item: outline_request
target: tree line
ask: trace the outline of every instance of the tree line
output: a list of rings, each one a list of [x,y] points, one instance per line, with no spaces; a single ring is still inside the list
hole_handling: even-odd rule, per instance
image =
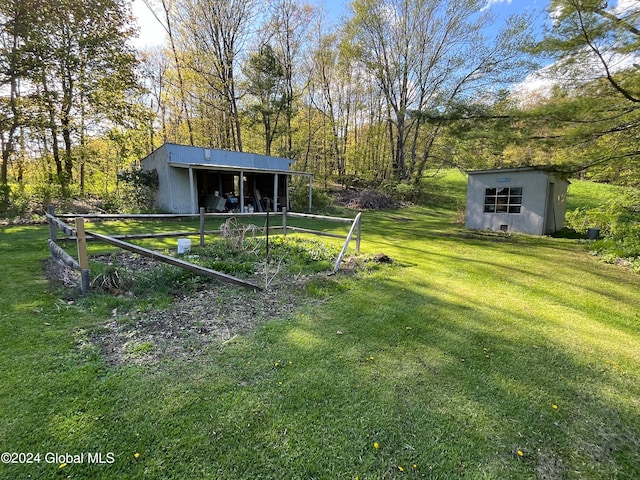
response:
[[[638,68],[633,60],[638,48],[640,7],[618,8],[596,0],[553,0],[549,9],[554,15],[541,40],[533,36],[530,16],[513,17],[496,28],[497,17],[483,0],[352,0],[347,17],[334,21],[320,7],[295,0],[143,0],[167,33],[163,47],[138,51],[131,46],[137,32],[129,0],[5,0],[0,7],[0,135],[2,158],[0,177],[1,200],[4,210],[21,194],[108,195],[118,188],[118,174],[164,142],[255,152],[293,158],[295,169],[312,172],[323,182],[337,181],[347,185],[392,181],[419,185],[426,171],[444,165],[473,168],[542,164],[608,181],[638,185]],[[523,94],[512,87],[536,69],[555,77],[550,95]],[[551,64],[541,71],[537,58]]]

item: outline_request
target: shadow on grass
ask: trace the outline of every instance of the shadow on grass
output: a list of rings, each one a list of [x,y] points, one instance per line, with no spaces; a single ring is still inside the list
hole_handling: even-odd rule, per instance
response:
[[[543,329],[528,327],[537,318],[486,302],[448,301],[389,279],[375,279],[366,287],[351,293],[348,304],[339,300],[331,315],[306,319],[280,333],[293,340],[282,347],[296,363],[307,357],[315,363],[283,375],[285,386],[267,404],[281,404],[271,415],[284,425],[289,445],[308,445],[315,454],[314,467],[304,472],[303,477],[330,470],[364,472],[377,478],[390,478],[398,473],[397,466],[415,465],[437,478],[527,478],[610,478],[617,475],[634,477],[640,474],[637,445],[640,441],[640,431],[634,405],[640,395],[639,387],[623,371],[630,364],[619,358],[619,362],[598,355],[591,358],[554,337],[563,329],[552,324]],[[340,444],[343,460],[323,458],[321,444]],[[294,339],[314,338],[312,352]],[[310,411],[321,412],[317,422],[309,422]],[[385,446],[383,450],[371,451],[373,441]],[[315,448],[309,438],[324,437]],[[297,452],[303,457],[307,446]]]
[[[174,362],[149,367],[108,368],[96,353],[75,344],[70,331],[92,320],[75,316],[71,306],[45,305],[47,298],[32,296],[33,308],[23,308],[22,325],[12,343],[5,339],[8,354],[4,359],[1,438],[11,440],[8,449],[61,452],[114,451],[117,460],[111,465],[0,465],[1,478],[58,478],[63,473],[74,478],[352,479],[429,478],[586,478],[640,478],[640,421],[637,415],[640,386],[636,286],[615,270],[579,258],[572,244],[512,237],[499,244],[490,239],[434,235],[447,227],[444,213],[436,221],[404,222],[392,232],[375,231],[389,226],[387,222],[365,221],[368,248],[385,247],[407,267],[384,268],[361,279],[346,281],[341,289],[316,289],[329,298],[324,307],[311,306],[291,318],[274,319],[254,333],[225,344],[213,344],[199,362]],[[42,334],[42,322],[60,321]],[[408,219],[421,215],[411,210]]]

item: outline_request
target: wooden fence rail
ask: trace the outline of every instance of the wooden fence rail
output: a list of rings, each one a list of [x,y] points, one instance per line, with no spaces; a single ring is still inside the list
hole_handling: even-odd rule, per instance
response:
[[[53,258],[56,259],[74,270],[80,271],[80,266],[77,260],[75,259],[64,250],[55,243],[52,239],[48,239],[48,243],[49,249]]]
[[[109,236],[100,234],[93,232],[87,232],[87,235],[93,236],[99,240],[109,244],[162,262],[188,270],[194,273],[213,278],[226,282],[253,289],[262,290],[258,285],[243,280],[227,274],[196,265],[168,255],[161,254],[157,252],[122,241]]]
[[[50,226],[50,238],[48,242],[52,257],[76,270],[80,270],[82,277],[82,293],[86,295],[89,285],[88,257],[86,251],[86,241],[101,241],[190,271],[226,282],[249,288],[261,290],[257,285],[217,271],[208,269],[170,256],[161,254],[132,244],[124,240],[194,236],[200,235],[200,246],[205,246],[205,235],[219,235],[221,230],[205,230],[205,219],[242,218],[266,217],[266,226],[260,229],[267,237],[272,232],[286,235],[289,231],[345,239],[342,250],[334,266],[334,271],[338,270],[355,232],[356,238],[356,252],[360,253],[361,225],[361,212],[355,219],[289,212],[283,208],[280,226],[269,226],[269,217],[279,215],[267,212],[241,213],[207,213],[201,208],[199,214],[66,214],[56,215],[53,207],[49,206],[46,216]],[[175,220],[199,217],[199,230],[118,235],[105,235],[90,231],[85,232],[84,225],[85,221],[119,220]],[[290,226],[286,220],[290,217],[352,224],[347,236],[330,232]],[[57,244],[66,241],[75,241],[78,247],[78,257],[77,261]],[[75,219],[75,228],[60,219]],[[67,236],[59,239],[57,234],[58,229]]]
[[[81,276],[81,290],[83,295],[87,295],[89,288],[89,266],[84,235],[84,224],[82,219],[76,219],[76,228],[71,227],[70,225],[56,218],[53,206],[49,206],[46,215],[50,229],[50,237],[47,241],[52,258],[75,270],[79,271]],[[76,239],[78,255],[77,261],[57,244],[58,240],[57,231],[62,231],[65,235],[74,237]]]

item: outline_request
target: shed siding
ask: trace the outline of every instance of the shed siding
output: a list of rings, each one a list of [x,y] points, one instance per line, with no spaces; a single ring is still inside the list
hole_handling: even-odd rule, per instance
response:
[[[232,168],[237,176],[245,169],[269,170],[268,175],[278,178],[279,171],[291,176],[290,168],[292,160],[284,158],[267,156],[263,155],[173,144],[164,144],[146,157],[140,163],[143,170],[156,170],[158,174],[159,185],[155,195],[155,202],[160,210],[176,213],[197,213],[197,207],[199,202],[196,172],[206,169],[209,164],[212,170],[223,166]],[[273,200],[274,204],[280,200],[285,204],[287,199],[281,200],[277,198],[278,193],[276,189]],[[193,185],[190,175],[193,169]]]
[[[177,168],[169,166],[167,151],[161,147],[153,152],[141,162],[142,169],[147,170],[157,169],[159,185],[156,194],[156,204],[160,210],[180,213],[187,212],[191,212],[191,206],[189,176],[189,170],[185,168]]]
[[[507,230],[536,235],[542,235],[562,228],[566,208],[565,201],[568,183],[565,179],[558,178],[549,172],[531,169],[518,171],[500,170],[473,174],[469,173],[467,196],[466,227],[470,229],[500,231],[502,226],[507,225]],[[487,188],[502,188],[505,187],[522,187],[522,204],[521,213],[484,213],[484,207],[485,193]],[[554,183],[553,198],[547,199],[550,183]],[[554,218],[547,218],[550,213]]]

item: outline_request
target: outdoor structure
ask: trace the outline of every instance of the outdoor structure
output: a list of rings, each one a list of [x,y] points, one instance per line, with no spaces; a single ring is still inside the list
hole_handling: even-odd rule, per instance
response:
[[[278,211],[284,207],[289,209],[289,194],[290,180],[293,175],[304,176],[308,179],[309,193],[309,211],[311,207],[312,174],[290,170],[292,159],[174,144],[164,144],[140,161],[142,170],[157,170],[159,183],[156,195],[156,204],[158,208],[170,213],[196,214],[202,206],[208,212],[239,211]]]
[[[563,228],[566,209],[566,196],[569,183],[561,174],[536,167],[521,167],[491,170],[468,171],[466,218],[465,226],[470,229],[498,231],[511,231],[537,235],[551,234]]]

